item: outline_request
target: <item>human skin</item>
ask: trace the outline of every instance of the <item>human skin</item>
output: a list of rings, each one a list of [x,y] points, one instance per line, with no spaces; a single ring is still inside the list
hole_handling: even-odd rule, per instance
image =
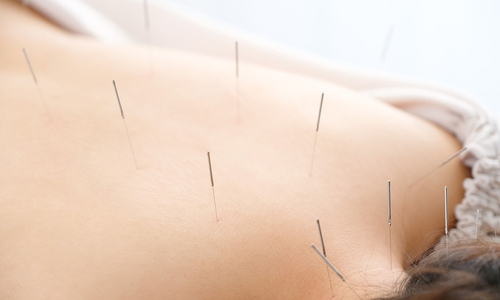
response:
[[[452,135],[437,126],[388,105],[331,83],[240,62],[239,99],[235,87],[234,62],[149,47],[104,45],[92,39],[68,33],[16,2],[0,0],[0,164],[3,170],[0,174],[0,299],[328,299],[332,297],[326,265],[310,246],[312,242],[321,248],[316,219],[320,219],[328,257],[347,279],[346,284],[330,271],[333,294],[339,299],[356,299],[376,296],[389,290],[404,268],[435,242],[444,230],[443,187],[448,186],[450,219],[454,219],[453,208],[463,197],[462,180],[470,175],[457,158],[412,188],[408,187],[463,147]],[[387,205],[387,179],[392,182],[392,264],[390,258]],[[136,168],[111,80],[116,80],[137,164]],[[319,102],[322,92],[325,96],[311,176],[310,172]],[[206,151],[211,151],[218,219],[215,215]],[[38,79],[38,87],[34,83],[21,49],[25,46]]]

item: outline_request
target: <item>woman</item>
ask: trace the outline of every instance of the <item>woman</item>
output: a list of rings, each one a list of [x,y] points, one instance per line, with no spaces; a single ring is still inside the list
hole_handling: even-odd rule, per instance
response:
[[[470,176],[470,170],[456,158],[436,170],[437,166],[464,147],[452,134],[438,126],[392,106],[334,84],[242,63],[238,90],[234,81],[234,63],[162,49],[102,45],[91,38],[69,34],[39,15],[10,0],[0,0],[1,127],[1,199],[0,299],[328,299],[334,296],[340,299],[373,298],[388,294],[403,271],[443,234],[443,188],[448,185],[449,219],[454,220],[454,208],[465,197],[461,182]],[[311,242],[322,249],[316,219],[320,220],[327,257],[347,281],[343,282],[311,247]],[[317,140],[314,132],[321,93],[325,94]],[[392,225],[388,227],[388,179],[392,187]],[[38,81],[32,81],[23,47]],[[211,155],[211,170],[207,158],[207,150]]]

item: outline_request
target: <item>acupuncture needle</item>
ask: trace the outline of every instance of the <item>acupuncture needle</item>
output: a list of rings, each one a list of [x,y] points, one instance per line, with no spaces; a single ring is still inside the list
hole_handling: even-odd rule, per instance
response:
[[[455,158],[459,156],[459,155],[469,149],[467,148],[469,147],[464,147],[444,161],[437,167],[433,169],[421,177],[412,184],[411,185],[407,185],[407,187],[404,194],[403,201],[403,214],[406,201],[406,197],[408,190],[410,190],[426,178],[442,167],[443,167]],[[403,227],[404,225],[404,221],[405,219],[403,217]]]
[[[444,161],[437,167],[432,170],[420,178],[408,187],[410,189],[432,174],[439,169],[447,164],[462,153],[466,151],[468,148],[466,147],[464,147]]]
[[[239,77],[239,52],[238,41],[236,41],[235,44],[235,75],[238,80]]]
[[[475,234],[475,241],[477,241],[478,237],[478,230],[479,216],[480,210],[478,209],[476,213],[476,219]]]
[[[315,245],[314,243],[311,243],[311,245],[314,249],[321,257],[327,264],[338,276],[343,282],[347,282],[346,281],[344,277],[333,265],[323,254]]]
[[[235,43],[235,85],[237,97],[237,110],[238,124],[240,121],[241,116],[240,107],[240,91],[239,72],[239,45],[237,40]]]
[[[128,139],[130,147],[134,161],[136,169],[138,169],[138,166],[134,150],[132,145],[131,140],[126,122],[120,99],[117,88],[115,80],[113,80],[113,83],[115,91],[119,106],[122,118]]]
[[[318,116],[316,130],[314,142],[313,147],[313,151],[312,156],[310,169],[309,176],[310,177],[312,176],[313,166],[314,162],[315,152],[317,142],[317,138],[319,129],[320,122],[322,110],[323,101],[324,97],[324,93],[322,93],[321,98]]]
[[[150,12],[149,7],[148,0],[143,0],[143,12],[144,26],[146,37],[147,48],[146,53],[147,57],[147,61],[149,72],[151,75],[153,73],[152,52],[152,46],[151,48],[152,42],[151,28],[150,17]]]
[[[210,152],[207,152],[208,160],[210,175],[211,185],[212,189],[213,199],[215,209],[215,213],[217,222],[219,221],[218,217],[216,201],[214,187],[214,182],[212,169]]]
[[[317,222],[319,233],[322,246],[323,254],[326,258],[326,250],[323,237],[320,222],[318,218],[317,221]],[[327,272],[330,286],[332,295],[332,297],[334,297],[333,288],[329,271],[328,270],[328,264],[327,267]]]
[[[446,185],[444,189],[445,197],[445,241],[447,253],[448,253],[448,188]]]
[[[496,227],[495,225],[494,234],[495,238],[497,238],[497,229],[499,224],[499,220],[497,215]]]
[[[356,292],[346,280],[345,278],[334,266],[326,257],[315,245],[314,243],[311,243],[312,248],[318,253],[318,254],[326,263],[338,276],[342,281],[346,283],[348,288],[354,293],[355,293],[357,297],[361,300],[362,299],[360,295]]]
[[[388,224],[389,228],[390,248],[390,261],[391,271],[392,269],[392,212],[391,193],[391,183],[389,179],[388,182]]]
[[[149,9],[148,0],[143,0],[143,5],[144,23],[145,29],[147,36],[147,42],[149,46],[151,43],[151,39],[150,22]]]
[[[143,0],[144,19],[145,24],[145,28],[148,32],[150,28],[149,17],[149,11],[148,2],[147,0]]]
[[[26,60],[33,78],[34,82],[36,86],[41,99],[44,107],[48,114],[49,111],[45,100],[45,99],[43,95],[33,68],[27,52],[25,48],[23,47],[22,49]]]
[[[23,47],[22,49],[26,60],[28,65],[34,81],[37,86],[38,84],[37,78],[31,64],[29,57],[25,48]]]
[[[388,51],[389,47],[391,43],[394,30],[394,26],[395,25],[391,24],[386,35],[386,36],[383,48],[381,53],[380,62],[381,65],[384,64]]]

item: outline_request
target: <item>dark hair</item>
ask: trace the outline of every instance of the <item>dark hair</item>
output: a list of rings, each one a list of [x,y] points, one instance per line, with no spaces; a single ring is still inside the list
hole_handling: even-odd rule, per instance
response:
[[[483,299],[488,300],[500,299],[500,244],[494,239],[481,239],[483,240],[460,241],[449,244],[448,248],[444,247],[432,251],[426,256],[421,259],[407,271],[407,275],[396,291],[396,294],[379,300],[412,300],[429,299],[458,300]]]

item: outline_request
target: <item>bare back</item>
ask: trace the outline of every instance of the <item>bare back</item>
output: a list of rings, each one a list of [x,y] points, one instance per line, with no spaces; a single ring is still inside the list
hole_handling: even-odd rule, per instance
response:
[[[347,278],[347,284],[331,273],[334,294],[341,299],[358,299],[357,295],[374,296],[384,288],[389,288],[409,260],[431,245],[442,231],[442,186],[449,185],[450,203],[457,204],[463,196],[461,183],[469,171],[455,160],[412,189],[407,187],[462,147],[453,136],[436,126],[380,102],[355,93],[334,84],[241,63],[239,81],[235,82],[233,62],[150,48],[106,46],[87,38],[70,35],[16,4],[0,0],[0,83],[0,172],[0,232],[0,299],[323,299],[331,296],[326,266],[309,244],[320,245],[316,219],[321,219],[328,257]],[[389,255],[389,236],[387,222],[387,182],[390,178],[393,187],[392,270]],[[325,96],[313,163],[312,158],[319,103],[322,92]],[[218,221],[216,217],[206,151],[211,152]],[[25,46],[38,79],[38,87],[34,83],[21,49]],[[122,119],[111,80],[116,80],[126,123]]]

